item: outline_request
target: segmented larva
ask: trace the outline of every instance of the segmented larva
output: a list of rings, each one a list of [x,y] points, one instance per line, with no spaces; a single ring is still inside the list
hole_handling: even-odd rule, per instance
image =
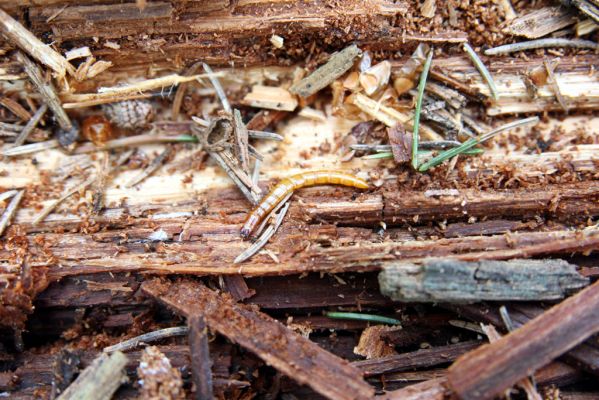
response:
[[[241,230],[241,236],[245,238],[249,237],[256,228],[271,211],[288,195],[299,188],[319,185],[332,184],[355,187],[361,189],[366,189],[369,187],[367,182],[350,174],[335,171],[325,170],[300,173],[283,179],[265,196],[261,202],[248,216]]]

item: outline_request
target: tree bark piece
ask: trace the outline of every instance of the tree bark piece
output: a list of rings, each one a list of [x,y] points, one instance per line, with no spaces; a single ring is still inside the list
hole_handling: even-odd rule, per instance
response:
[[[375,390],[362,380],[361,373],[346,361],[329,353],[307,339],[288,329],[278,322],[265,314],[255,311],[248,307],[236,304],[231,298],[227,298],[207,288],[199,282],[190,280],[180,280],[175,283],[165,282],[156,279],[142,284],[142,291],[187,317],[201,309],[209,326],[226,337],[253,352],[270,365],[302,384],[306,384],[324,396],[337,399],[371,399]]]
[[[127,378],[124,370],[128,360],[126,356],[120,352],[115,352],[109,355],[103,353],[95,359],[93,363],[82,372],[79,376],[58,398],[59,400],[92,399],[107,400],[111,399],[113,394]]]
[[[561,260],[537,260],[517,259],[506,261],[495,261],[465,262],[441,259],[437,260],[425,261],[423,265],[407,264],[400,263],[386,267],[379,275],[379,281],[382,293],[396,301],[406,302],[476,302],[484,300],[499,301],[515,300],[522,301],[562,299],[568,293],[586,286],[589,280],[576,272],[576,266]]]
[[[531,374],[537,369],[574,347],[599,330],[599,281],[574,296],[555,306],[538,317],[492,344],[485,345],[459,358],[449,369],[448,380],[451,388],[461,399],[491,399],[498,395],[521,379]]]
[[[195,398],[198,400],[212,400],[214,397],[213,392],[212,373],[211,369],[212,365],[208,344],[208,329],[204,317],[199,314],[193,314],[188,317],[189,336],[189,340],[192,368],[192,379],[195,386]]]

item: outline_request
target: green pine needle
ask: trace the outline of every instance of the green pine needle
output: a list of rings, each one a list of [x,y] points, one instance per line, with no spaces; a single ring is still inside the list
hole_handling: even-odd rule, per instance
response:
[[[437,156],[420,166],[418,170],[421,172],[427,171],[427,170],[440,164],[446,160],[471,149],[475,146],[484,142],[501,132],[525,125],[538,123],[539,119],[537,116],[528,118],[512,122],[501,126],[477,137],[468,140],[459,146],[445,151],[437,155]]]
[[[326,312],[325,315],[330,318],[339,319],[343,319],[360,320],[365,321],[382,323],[384,324],[399,325],[400,321],[396,319],[377,315],[369,314],[358,313],[346,312]]]
[[[418,156],[419,134],[419,129],[420,117],[424,95],[424,90],[426,83],[428,75],[432,63],[433,51],[432,47],[429,52],[420,77],[418,89],[418,94],[413,124],[412,153],[412,165],[414,169],[418,169]]]

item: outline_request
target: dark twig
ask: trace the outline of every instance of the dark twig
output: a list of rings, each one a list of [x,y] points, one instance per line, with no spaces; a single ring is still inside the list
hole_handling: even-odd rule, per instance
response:
[[[195,388],[195,398],[198,400],[212,400],[214,397],[213,392],[212,373],[211,369],[212,365],[208,344],[208,329],[204,317],[199,314],[193,314],[188,317],[188,327],[189,332],[188,339],[190,347],[192,370],[192,378]]]
[[[118,351],[124,352],[135,349],[141,345],[172,337],[188,335],[188,326],[180,326],[178,327],[172,327],[149,332],[104,348],[103,353],[110,353]]]
[[[35,128],[47,110],[47,104],[42,104],[38,109],[33,116],[27,123],[23,128],[15,140],[14,145],[19,146],[25,142],[29,135]]]

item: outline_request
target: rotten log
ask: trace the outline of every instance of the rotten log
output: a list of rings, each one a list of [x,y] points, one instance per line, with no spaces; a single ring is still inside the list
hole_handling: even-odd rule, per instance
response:
[[[463,262],[451,260],[429,260],[420,265],[401,263],[386,266],[379,275],[380,292],[398,302],[475,302],[487,300],[494,301],[524,301],[561,299],[568,294],[587,285],[590,281],[576,272],[576,266],[565,261],[548,259],[544,260],[515,259],[507,261],[493,261]]]
[[[574,347],[599,330],[599,283],[596,283],[550,309],[538,317],[494,343],[482,346],[458,359],[449,369],[448,380],[451,388],[463,399],[491,399],[534,371]]]
[[[230,298],[225,297],[207,288],[199,282],[191,280],[180,280],[174,283],[156,279],[142,283],[142,291],[179,313],[188,317],[199,310],[203,313],[209,326],[229,339],[250,350],[267,363],[302,384],[306,384],[322,395],[332,398],[343,399],[367,399],[373,396],[374,390],[363,380],[360,372],[346,361],[329,353],[307,339],[291,331],[275,320],[265,314],[242,305],[237,304]]]

